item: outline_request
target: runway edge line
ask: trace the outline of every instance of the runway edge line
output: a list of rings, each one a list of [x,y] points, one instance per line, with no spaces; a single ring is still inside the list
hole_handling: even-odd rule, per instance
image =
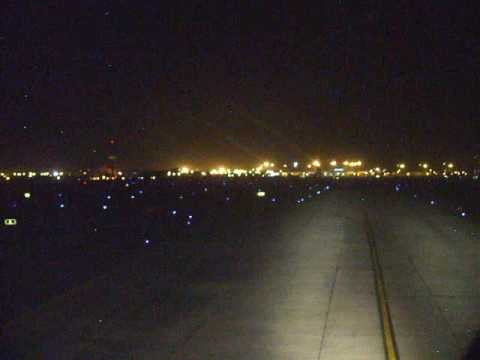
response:
[[[375,278],[375,285],[379,310],[380,314],[383,338],[387,360],[400,360],[399,356],[389,307],[382,270],[379,260],[377,248],[373,229],[366,210],[364,213],[364,220],[367,238],[369,244],[373,269]]]

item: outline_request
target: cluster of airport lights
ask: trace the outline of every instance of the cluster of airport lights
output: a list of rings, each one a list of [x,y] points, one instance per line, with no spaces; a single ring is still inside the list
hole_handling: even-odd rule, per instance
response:
[[[111,207],[112,195],[108,193],[102,197],[100,204],[100,208],[103,212],[110,210]],[[267,196],[267,192],[258,188],[255,194],[257,198],[261,199],[266,198],[274,204],[276,204],[279,200],[278,196],[272,195]],[[138,197],[144,195],[144,189],[138,189],[129,193],[129,199],[132,201]],[[58,200],[57,205],[61,210],[66,208],[65,198],[63,193],[57,193]],[[17,225],[17,219],[11,218],[4,219],[4,226],[13,226]],[[181,208],[180,203],[178,207],[174,207],[169,211],[167,213],[174,217],[178,217],[181,211],[176,209]],[[193,216],[191,211],[187,211],[185,224],[188,226],[193,224]],[[28,191],[23,193],[23,198],[27,201],[32,201],[33,197],[32,193]],[[309,194],[298,198],[297,203],[300,204],[304,202],[306,198],[312,198],[313,194]],[[203,190],[199,192],[195,191],[191,192],[192,198],[200,192],[207,193],[208,191],[208,187],[201,185]],[[225,202],[229,203],[232,198],[228,193],[225,196]],[[180,202],[185,199],[185,194],[181,194],[177,196]],[[135,185],[139,183],[130,180],[130,184],[127,181],[126,185]],[[291,190],[295,191],[300,190],[290,186]],[[320,195],[321,190],[316,190],[316,195]],[[149,244],[151,239],[146,239],[145,244]],[[323,190],[330,190],[330,186],[326,186]],[[223,187],[227,186],[227,182],[223,181]],[[175,182],[171,184],[175,187]],[[18,207],[16,202],[14,207]],[[310,185],[309,190],[313,189]],[[96,227],[93,231],[97,231]]]
[[[468,172],[464,170],[460,170],[456,168],[455,164],[451,162],[443,162],[441,169],[435,169],[427,163],[423,162],[424,163],[418,163],[418,167],[422,173],[426,176],[432,176],[437,177],[439,176],[447,178],[451,176],[468,176]]]
[[[256,192],[256,197],[261,200],[266,199],[270,199],[271,203],[275,204],[279,201],[278,197],[274,195],[272,196],[268,196],[267,192],[259,188]],[[305,201],[305,197],[300,197],[296,200],[297,204],[301,204]],[[187,225],[191,225],[193,216],[192,215],[188,215]],[[177,216],[178,210],[174,209],[169,212],[173,216]],[[331,189],[330,185],[326,185],[323,190],[327,191]],[[225,198],[225,202],[229,202],[231,198],[227,195]],[[320,190],[316,190],[316,195],[320,195],[322,191]],[[145,242],[146,246],[151,242],[148,238]],[[310,192],[306,197],[311,198],[313,197]],[[180,195],[178,199],[183,200],[183,195]],[[310,191],[314,189],[311,185],[308,189]],[[205,187],[203,190],[206,192],[209,190]],[[291,185],[289,189],[295,190]],[[224,182],[224,187],[227,184]]]
[[[249,169],[220,166],[207,170],[195,169],[189,166],[183,166],[163,173],[168,177],[191,176],[240,177],[252,176],[271,177],[285,177],[292,176],[301,177],[316,176],[320,175],[326,177],[376,177],[374,178],[401,176],[411,177],[445,177],[456,176],[461,177],[469,175],[467,171],[459,169],[451,162],[443,162],[441,166],[436,168],[425,162],[420,162],[417,166],[409,167],[404,163],[397,163],[393,170],[378,166],[367,168],[362,160],[347,160],[343,161],[331,160],[323,166],[319,158],[302,164],[298,161],[294,161],[289,164],[278,165],[270,161],[265,161],[255,167]],[[67,173],[61,170],[39,172],[29,171],[0,172],[0,179],[7,181],[18,178],[32,178],[41,177],[61,180],[67,177],[75,178],[79,181],[109,181],[116,180],[127,181],[132,178],[144,180],[144,176],[133,173],[128,175],[122,171],[117,171],[113,173],[100,175],[92,175],[86,171]],[[156,180],[161,175],[149,175],[148,180]]]
[[[467,211],[465,210],[463,206],[458,206],[455,210],[455,215],[457,215],[465,219],[468,215]],[[431,199],[426,202],[431,206],[437,206],[439,205],[439,201],[434,199]],[[398,192],[402,191],[402,187],[403,188],[401,184],[396,184],[395,187],[395,191]],[[419,199],[419,195],[416,193],[414,193],[412,198]],[[422,166],[422,164],[419,165]]]
[[[265,161],[253,168],[248,169],[238,168],[230,168],[223,166],[219,166],[208,170],[195,170],[187,166],[181,166],[175,171],[168,171],[166,176],[184,176],[188,175],[213,176],[242,177],[242,176],[283,177],[291,176],[308,177],[308,176],[320,173],[321,164],[320,160],[314,160],[301,168],[299,161],[293,161],[290,166],[286,164],[279,166],[270,161]]]
[[[10,173],[6,172],[0,172],[0,178],[6,181],[9,181],[16,178],[34,178],[38,176],[41,177],[50,177],[58,179],[56,180],[61,180],[65,175],[66,174],[62,171],[56,170],[52,171],[44,171],[40,172],[32,171],[15,171]]]
[[[315,189],[309,186],[309,191],[313,190],[313,192],[298,198],[296,202],[300,204],[304,203],[307,199],[311,199],[315,195],[321,195],[322,190],[326,191],[330,190],[330,186],[328,185],[321,189]],[[108,194],[104,196],[106,201],[102,201],[101,209],[105,211],[109,209],[109,205],[108,203],[113,197]],[[4,225],[9,226],[13,226],[17,225],[17,220],[12,218],[4,219]],[[137,195],[140,196],[144,194],[144,190],[140,189],[130,195],[130,200],[135,200]],[[467,213],[463,207],[458,207],[455,212],[462,217],[467,217]],[[268,195],[264,190],[258,189],[255,195],[259,198],[264,198]],[[58,196],[61,201],[58,206],[62,209],[65,209],[65,204],[62,200],[64,194],[59,192]],[[191,225],[193,220],[193,214],[188,214],[187,216],[186,225]],[[26,192],[22,195],[26,200],[30,200],[32,196],[31,192]],[[173,209],[168,212],[173,216],[177,216],[179,210]],[[403,187],[399,184],[395,184],[395,191],[399,192]],[[434,200],[429,200],[429,204],[432,206],[438,205],[438,201]],[[274,196],[270,198],[272,203],[276,203],[279,199]],[[231,197],[227,195],[225,198],[226,203],[230,201]],[[184,195],[177,196],[180,201],[184,199]],[[202,192],[207,192],[209,188],[204,187]],[[418,166],[425,168],[425,163]],[[418,198],[418,194],[414,194],[414,198]],[[193,192],[191,196],[195,196],[195,192]],[[149,239],[145,244],[149,244]],[[403,168],[400,165],[399,168]]]
[[[463,207],[457,207],[455,211],[455,214],[465,218],[466,216],[467,218],[467,213],[464,209]],[[434,200],[430,200],[429,203],[432,206],[436,206],[440,203],[438,201]],[[414,198],[418,198],[418,195],[415,194]]]
[[[229,177],[244,176],[261,176],[265,177],[288,176],[307,177],[313,175],[319,175],[336,178],[343,177],[376,177],[374,178],[401,176],[426,177],[433,177],[468,176],[468,172],[463,170],[458,170],[452,162],[444,162],[441,168],[435,169],[425,162],[418,163],[418,168],[409,169],[406,163],[398,163],[393,171],[391,170],[377,166],[366,170],[363,160],[347,160],[340,162],[336,160],[332,160],[328,162],[327,166],[322,166],[321,160],[314,160],[302,166],[298,161],[293,161],[291,165],[285,164],[278,166],[274,162],[266,161],[251,169],[231,168],[221,166],[208,170],[196,170],[187,166],[181,166],[175,171],[167,171],[167,177],[200,175],[201,176],[225,176]]]
[[[110,209],[110,202],[112,199],[112,195],[106,194],[104,197],[104,201],[101,202],[101,210],[106,211]],[[17,226],[17,219],[13,218],[4,218],[4,226]],[[140,189],[135,192],[130,194],[129,198],[132,200],[136,199],[138,195],[144,195],[144,190]],[[32,192],[23,192],[23,198],[28,201],[32,200]],[[186,217],[186,225],[191,225],[193,221],[193,215],[189,213]],[[175,217],[178,213],[176,209],[174,209],[168,212]],[[59,208],[64,209],[66,204],[62,201],[58,206]],[[183,200],[185,195],[179,195],[178,199]],[[63,193],[58,193],[58,198],[63,198]],[[150,242],[150,240],[146,239],[144,244],[148,245]],[[227,196],[226,201],[230,201],[230,197]],[[205,186],[204,191],[205,192],[209,191]],[[94,226],[95,233],[98,229]],[[15,205],[16,208],[16,202]]]
[[[335,160],[329,161],[327,167],[322,167],[320,160],[314,160],[301,168],[299,161],[294,161],[291,165],[285,164],[281,166],[277,166],[272,162],[266,161],[254,168],[250,169],[242,169],[236,168],[232,169],[222,166],[205,171],[203,170],[198,170],[185,166],[180,167],[177,171],[171,171],[167,172],[167,176],[190,176],[194,175],[209,176],[227,176],[231,177],[240,176],[262,176],[266,177],[285,176],[295,176],[306,177],[312,175],[321,175],[327,177],[372,177],[379,178],[383,177],[406,176],[406,177],[441,176],[447,178],[450,176],[468,176],[468,172],[456,169],[456,166],[451,162],[444,162],[441,168],[435,169],[425,162],[418,163],[418,168],[409,169],[406,163],[397,163],[393,171],[391,170],[377,166],[366,170],[363,160],[346,160],[342,162]]]

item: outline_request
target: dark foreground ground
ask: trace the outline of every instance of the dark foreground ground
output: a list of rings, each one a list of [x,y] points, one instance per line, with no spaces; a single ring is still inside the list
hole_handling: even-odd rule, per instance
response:
[[[174,225],[168,234],[177,234],[176,241],[155,241],[162,233],[153,226],[147,226],[150,243],[123,249],[102,267],[84,281],[70,282],[61,290],[46,296],[39,306],[35,301],[4,323],[2,330],[2,359],[341,359],[385,359],[379,315],[366,228],[371,225],[379,252],[400,359],[461,359],[475,343],[476,332],[480,329],[480,230],[475,218],[461,216],[436,203],[451,201],[439,194],[433,194],[428,186],[409,184],[396,189],[395,184],[337,183],[327,192],[328,183],[313,183],[278,188],[275,196],[285,202],[273,202],[270,194],[262,200],[252,196],[250,201],[242,200],[229,212],[222,206],[198,209],[198,215],[213,220],[200,222],[193,232],[184,232]],[[259,184],[244,185],[243,198],[255,191]],[[12,285],[17,293],[26,294],[24,290]],[[15,275],[10,272],[8,278],[15,284]],[[97,255],[91,259],[104,259]]]

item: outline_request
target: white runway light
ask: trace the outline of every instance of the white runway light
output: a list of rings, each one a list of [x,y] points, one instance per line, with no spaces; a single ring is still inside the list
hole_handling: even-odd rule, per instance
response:
[[[17,225],[17,220],[13,218],[8,218],[4,220],[4,225],[7,226],[13,226]]]

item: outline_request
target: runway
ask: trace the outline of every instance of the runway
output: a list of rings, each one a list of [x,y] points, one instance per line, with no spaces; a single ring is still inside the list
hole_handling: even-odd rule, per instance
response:
[[[196,244],[184,244],[181,251],[183,263],[165,263],[156,251],[139,253],[128,266],[120,266],[115,273],[74,291],[11,325],[11,339],[22,339],[39,354],[56,359],[277,359],[314,360],[389,359],[385,346],[385,330],[382,325],[379,298],[369,240],[374,239],[385,287],[385,297],[391,319],[393,339],[399,359],[460,359],[473,340],[480,325],[480,279],[479,246],[480,232],[477,225],[452,216],[401,193],[340,186],[333,191],[294,207],[283,208],[253,223],[235,227],[225,227],[209,239],[200,238]]]

